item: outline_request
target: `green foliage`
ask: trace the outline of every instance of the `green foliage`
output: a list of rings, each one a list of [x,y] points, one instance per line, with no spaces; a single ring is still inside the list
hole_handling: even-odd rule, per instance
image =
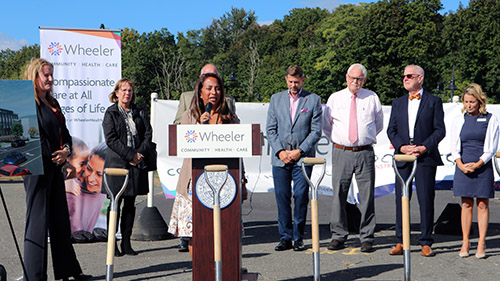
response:
[[[342,5],[331,11],[318,8],[294,8],[280,20],[276,20],[270,25],[258,25],[255,12],[233,7],[206,27],[177,34],[176,38],[165,28],[149,33],[140,33],[133,29],[125,28],[122,34],[122,56],[123,76],[135,81],[138,104],[149,108],[151,92],[157,92],[162,99],[177,99],[183,91],[192,90],[198,78],[201,67],[207,63],[216,63],[225,82],[226,91],[240,102],[255,101],[258,95],[265,101],[269,101],[272,94],[286,89],[284,77],[286,68],[293,64],[302,65],[307,79],[303,88],[319,94],[325,103],[330,94],[345,87],[345,73],[352,63],[362,63],[368,68],[368,78],[365,88],[376,91],[383,104],[389,104],[397,97],[405,93],[400,77],[407,64],[419,64],[425,71],[424,89],[433,93],[439,83],[441,91],[449,84],[453,65],[455,65],[455,83],[458,88],[457,95],[472,81],[480,84],[494,103],[500,103],[500,21],[500,0],[470,0],[468,6],[460,5],[457,11],[440,14],[442,6],[441,0],[381,0],[377,2]],[[39,57],[39,47],[35,44],[16,51],[6,50],[0,51],[0,79],[18,79],[22,77],[23,69],[31,57]],[[233,74],[238,81],[228,80]],[[449,98],[449,93],[442,98]]]
[[[24,70],[26,66],[32,58],[40,58],[40,48],[37,44],[29,46],[23,46],[19,51],[15,51],[8,49],[0,51],[0,79],[9,79],[14,80],[23,79]]]
[[[13,122],[11,128],[11,134],[15,136],[22,136],[23,134],[23,127],[21,123],[22,122]]]

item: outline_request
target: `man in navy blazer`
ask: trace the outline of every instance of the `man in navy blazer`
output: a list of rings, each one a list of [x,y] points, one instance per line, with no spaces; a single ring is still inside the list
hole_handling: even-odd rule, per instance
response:
[[[415,177],[415,183],[420,208],[421,232],[419,243],[422,247],[422,255],[426,257],[435,256],[431,247],[433,242],[432,234],[434,218],[435,179],[437,165],[443,165],[438,148],[438,144],[445,137],[444,113],[441,99],[428,93],[422,89],[424,77],[424,71],[420,66],[410,65],[405,68],[402,78],[405,89],[410,93],[393,101],[387,132],[389,138],[395,150],[395,154],[417,155],[417,167]],[[392,255],[403,255],[402,236],[402,215],[401,202],[402,186],[396,178],[395,189],[396,193],[396,236],[398,240],[397,246],[388,253]],[[397,162],[397,168],[403,179],[408,178],[411,172],[413,163]],[[411,188],[410,195],[411,200]]]
[[[309,186],[302,172],[301,157],[315,157],[315,146],[321,135],[322,115],[321,100],[319,96],[302,89],[305,79],[301,66],[291,66],[287,68],[286,82],[289,90],[272,95],[267,118],[267,137],[272,149],[271,159],[275,193],[278,210],[278,224],[280,236],[280,243],[275,247],[276,251],[292,249],[292,238],[294,242],[293,248],[296,252],[304,250],[303,238],[309,199]],[[292,195],[292,180],[293,184],[294,208],[292,221],[291,199]],[[310,178],[312,171],[312,166],[307,166],[306,171]]]

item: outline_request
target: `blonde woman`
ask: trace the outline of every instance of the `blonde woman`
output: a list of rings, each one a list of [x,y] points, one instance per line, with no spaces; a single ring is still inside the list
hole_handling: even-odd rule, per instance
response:
[[[70,222],[62,168],[71,152],[72,140],[65,123],[65,119],[58,102],[52,95],[53,79],[53,65],[44,59],[33,59],[25,70],[24,79],[33,81],[37,115],[39,124],[40,140],[44,170],[44,175],[24,176],[24,184],[26,195],[26,222],[24,246],[24,256],[26,271],[24,279],[28,280],[47,281],[47,261],[48,247],[47,238],[50,231],[50,245],[55,279],[67,280],[70,276],[77,280],[89,280],[93,276],[83,274],[70,239]]]
[[[498,148],[499,130],[499,124],[497,118],[486,110],[487,98],[478,84],[472,83],[463,91],[462,100],[464,106],[462,110],[463,114],[455,119],[451,134],[452,156],[456,164],[453,187],[454,196],[462,198],[462,211],[461,220],[463,236],[462,246],[459,253],[459,257],[468,257],[471,245],[469,237],[472,220],[472,215],[475,197],[478,209],[478,215],[479,239],[475,256],[479,258],[486,258],[485,241],[489,218],[489,198],[494,197],[494,188],[493,183],[494,179],[493,168],[491,160]]]

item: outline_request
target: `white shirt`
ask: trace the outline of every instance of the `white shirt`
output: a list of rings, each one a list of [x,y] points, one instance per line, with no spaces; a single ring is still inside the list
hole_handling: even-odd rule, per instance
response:
[[[356,99],[356,104],[358,131],[358,139],[353,145],[349,140],[348,136],[349,128],[350,105],[352,94],[347,87],[343,90],[333,93],[328,100],[323,115],[322,129],[324,133],[333,143],[349,147],[356,146],[364,146],[376,143],[376,136],[383,130],[383,113],[381,104],[378,95],[374,92],[362,88],[358,91]]]
[[[498,147],[499,137],[500,133],[498,120],[495,115],[492,115],[489,121],[484,142],[483,153],[480,158],[485,164],[496,154]],[[460,135],[465,119],[464,115],[460,115],[455,118],[453,122],[453,126],[451,128],[451,152],[453,161],[461,157],[461,142]]]
[[[423,93],[423,89],[421,89],[418,93],[414,94],[420,94],[420,99],[416,99],[410,100],[408,96],[408,114],[409,136],[410,138],[414,138],[414,130],[418,111],[420,103],[422,99]]]

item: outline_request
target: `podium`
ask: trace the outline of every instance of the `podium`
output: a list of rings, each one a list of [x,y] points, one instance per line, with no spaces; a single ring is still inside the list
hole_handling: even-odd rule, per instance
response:
[[[192,159],[192,196],[193,210],[192,265],[194,281],[215,281],[213,214],[213,195],[207,187],[203,174],[205,165],[220,164],[228,166],[228,179],[221,193],[222,281],[240,281],[242,276],[241,271],[242,228],[241,211],[241,184],[243,177],[242,169],[243,157],[258,156],[262,154],[262,141],[260,129],[260,124],[228,124],[206,125],[195,124],[197,125],[169,125],[169,155]]]

